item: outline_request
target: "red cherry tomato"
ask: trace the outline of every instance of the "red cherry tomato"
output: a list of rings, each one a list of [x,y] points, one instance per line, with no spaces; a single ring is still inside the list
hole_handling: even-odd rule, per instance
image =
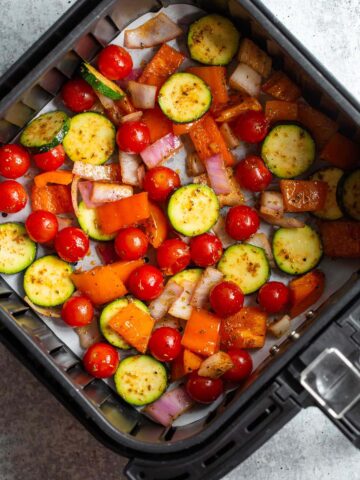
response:
[[[159,166],[151,169],[146,172],[143,183],[143,189],[148,192],[150,199],[161,202],[166,200],[175,189],[179,188],[180,184],[180,179],[178,174],[173,170],[169,168],[163,166]]]
[[[234,282],[228,281],[223,281],[212,288],[210,295],[210,303],[212,308],[218,316],[223,317],[227,317],[233,315],[239,311],[243,307],[244,299],[244,295],[241,290]]]
[[[190,250],[191,258],[196,265],[201,267],[205,267],[210,266],[216,264],[219,260],[222,254],[223,250],[222,244],[219,238],[215,235],[207,233],[203,234],[192,238],[190,242]]]
[[[153,332],[149,341],[149,349],[153,357],[160,361],[165,362],[171,361],[175,359],[180,354],[182,349],[181,342],[181,335],[177,329],[169,327],[160,327]]]
[[[117,132],[116,137],[116,141],[119,148],[121,150],[128,153],[139,153],[143,150],[149,145],[150,141],[150,134],[149,129],[145,123],[140,121],[129,121],[120,126]]]
[[[55,248],[57,253],[64,261],[71,262],[76,262],[83,258],[87,253],[89,249],[89,241],[88,237],[80,228],[72,227],[66,227],[58,232],[55,238]]]
[[[40,243],[46,243],[52,241],[55,237],[58,231],[58,222],[57,218],[53,213],[42,210],[38,210],[31,213],[27,219],[25,223],[26,228],[29,236],[33,241]]]
[[[85,368],[88,373],[97,378],[106,378],[110,377],[115,374],[116,371],[119,364],[119,355],[117,350],[112,346],[108,344],[103,342],[92,344],[86,352],[83,358],[83,363]]]
[[[259,218],[257,212],[252,208],[244,205],[241,205],[230,208],[227,214],[225,228],[226,226],[226,231],[230,236],[236,240],[241,241],[248,239],[252,235],[258,230],[260,223]]]
[[[22,147],[18,145],[12,144],[3,145],[0,149],[0,175],[6,178],[13,179],[18,178],[22,176],[26,173],[30,166],[30,157],[27,151]]]
[[[190,251],[189,247],[186,243],[179,239],[170,239],[164,241],[161,246],[157,250],[157,261],[161,270],[167,275],[173,275],[183,270],[187,267],[190,262]]]
[[[149,242],[147,237],[143,231],[137,228],[133,227],[129,227],[120,231],[117,235],[115,242],[115,250],[120,259],[125,260],[135,260],[140,258],[146,254]]]
[[[255,192],[259,192],[266,189],[272,180],[272,176],[270,172],[266,166],[261,158],[255,155],[250,155],[243,160],[237,165],[235,174],[238,181],[241,186],[251,191]]]
[[[64,149],[62,145],[59,145],[46,152],[32,155],[37,167],[44,171],[51,171],[56,170],[62,166],[65,160],[65,153]]]
[[[289,303],[290,296],[290,292],[288,287],[284,284],[280,282],[274,281],[270,281],[261,287],[258,294],[258,301],[261,307],[265,310],[270,313],[277,313],[284,310]]]
[[[269,123],[262,111],[248,110],[239,116],[233,128],[236,135],[242,140],[249,143],[258,143],[262,141],[268,133],[269,127]]]
[[[109,45],[103,49],[99,55],[98,60],[98,66],[101,73],[106,77],[111,80],[120,80],[124,78],[129,75],[132,69],[133,65],[132,59],[129,53],[123,48],[119,46],[115,45]]]
[[[21,184],[14,180],[7,180],[0,183],[0,211],[9,214],[18,212],[24,208],[27,202],[27,194],[24,188]]]
[[[222,377],[225,380],[236,383],[246,379],[250,375],[252,371],[253,367],[252,359],[250,355],[246,350],[238,349],[234,349],[227,350],[227,352],[231,359],[233,364],[233,367],[224,373]]]
[[[79,327],[87,325],[91,323],[93,319],[94,315],[94,309],[89,299],[83,296],[73,296],[63,304],[61,315],[65,323],[72,327]]]
[[[196,402],[204,404],[208,404],[214,402],[223,392],[223,382],[221,378],[214,379],[200,376],[196,372],[192,372],[189,376],[186,385],[186,390],[189,396]]]
[[[164,288],[164,281],[163,276],[159,269],[153,266],[149,265],[143,265],[132,272],[128,280],[128,286],[131,293],[136,297],[141,300],[146,301],[150,301],[158,297],[162,292]]]
[[[94,91],[90,85],[84,80],[79,78],[80,79],[73,79],[67,82],[63,87],[61,93],[63,101],[67,108],[71,110],[76,113],[79,113],[88,110],[92,108],[97,99],[96,95]]]

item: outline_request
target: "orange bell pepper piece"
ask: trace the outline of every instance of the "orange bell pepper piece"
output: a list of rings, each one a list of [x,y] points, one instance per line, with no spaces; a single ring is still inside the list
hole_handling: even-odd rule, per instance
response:
[[[269,78],[262,86],[262,91],[280,100],[286,101],[290,102],[295,101],[301,96],[301,91],[299,87],[286,75],[281,71],[275,71]]]
[[[154,248],[158,248],[165,240],[168,234],[168,221],[165,215],[159,206],[151,202],[149,202],[150,215],[144,224],[145,232],[148,238],[150,243]]]
[[[35,186],[40,187],[45,187],[50,183],[62,185],[69,185],[73,179],[73,175],[71,171],[65,170],[57,170],[53,171],[45,172],[34,177]]]
[[[287,102],[279,100],[271,100],[266,102],[265,107],[265,115],[267,119],[268,119],[270,123],[274,123],[280,121],[296,121],[298,117],[298,104],[294,102]]]
[[[159,88],[180,66],[184,60],[185,56],[165,43],[160,48],[154,56],[146,66],[142,74],[138,80],[139,83],[142,83],[155,86]]]
[[[172,128],[174,135],[178,135],[177,136],[186,134],[190,132],[190,131],[201,119],[193,122],[181,124],[172,123]]]
[[[314,138],[318,148],[322,148],[333,136],[337,132],[338,128],[338,124],[322,113],[311,107],[302,103],[298,103],[298,118],[299,122],[303,124],[310,132]]]
[[[280,187],[283,198],[285,210],[287,212],[307,212],[320,210],[324,208],[328,189],[327,183],[320,181],[298,180],[280,180]]]
[[[228,102],[229,98],[226,82],[226,68],[219,66],[194,66],[186,69],[187,72],[195,75],[199,77],[209,86],[212,96],[213,104],[223,104]]]
[[[158,106],[153,109],[148,109],[144,111],[141,121],[145,123],[148,126],[150,134],[150,143],[153,143],[168,134],[172,132],[172,122],[166,117]]]
[[[248,97],[243,99],[240,103],[233,105],[220,111],[216,117],[216,121],[221,123],[223,122],[227,122],[231,121],[237,117],[241,114],[249,110],[260,111],[262,110],[262,106],[256,98],[252,97]]]
[[[122,309],[109,321],[109,325],[112,329],[123,337],[125,341],[142,353],[146,352],[148,343],[155,323],[155,320],[151,317],[149,313],[145,312],[137,307],[133,302],[129,302],[127,306]]]
[[[202,362],[203,362],[203,358],[187,349],[185,349],[184,352],[183,356],[183,360],[184,370],[186,374],[190,373],[199,369]]]
[[[40,210],[45,210],[54,214],[73,213],[73,208],[71,198],[71,192],[68,185],[49,185],[41,187],[33,185],[31,192],[31,203],[33,211]]]
[[[353,142],[341,134],[339,133],[335,133],[321,151],[320,156],[321,159],[326,161],[339,168],[346,170],[354,168],[360,165],[360,145]]]
[[[319,300],[324,290],[325,284],[325,276],[321,270],[314,270],[300,277],[294,279],[289,283],[290,295],[290,314],[292,318],[296,317],[305,311]]]
[[[101,230],[106,234],[114,233],[122,228],[138,224],[150,217],[150,211],[147,191],[119,200],[115,202],[111,202],[100,206],[96,209],[98,221]]]
[[[182,345],[187,349],[204,356],[209,356],[215,353],[219,350],[220,340],[220,319],[206,310],[200,309],[193,309],[189,320],[187,321],[184,333],[182,339]]]
[[[263,311],[256,307],[243,307],[238,313],[224,319],[221,325],[221,343],[226,348],[260,348],[264,346],[266,333],[266,326],[267,316]]]

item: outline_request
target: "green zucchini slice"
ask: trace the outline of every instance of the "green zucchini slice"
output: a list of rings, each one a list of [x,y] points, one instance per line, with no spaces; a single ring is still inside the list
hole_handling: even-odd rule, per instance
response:
[[[216,223],[219,215],[219,203],[216,195],[212,189],[206,185],[194,184],[189,184],[178,189],[171,197],[168,206],[168,217],[174,229],[186,236],[196,236],[206,232]]]
[[[91,65],[87,63],[83,63],[80,69],[81,75],[86,82],[95,90],[99,93],[113,100],[121,100],[125,95],[122,89],[116,84],[112,81],[107,78],[103,75]]]
[[[98,224],[97,219],[96,209],[92,208],[87,208],[84,202],[82,200],[78,207],[79,211],[78,220],[80,226],[85,233],[91,238],[98,241],[109,241],[115,238],[116,234],[106,234],[102,232]]]
[[[73,116],[70,123],[70,128],[64,139],[63,144],[66,153],[73,162],[78,161],[94,165],[101,165],[107,161],[114,151],[115,147],[115,127],[104,115],[94,112],[86,112]]]
[[[338,184],[340,180],[344,173],[341,169],[334,167],[330,167],[319,170],[313,174],[310,178],[310,180],[315,181],[322,181],[327,183],[328,189],[324,209],[312,212],[315,216],[322,219],[331,220],[335,220],[339,219],[344,215],[340,208],[337,199],[337,190]]]
[[[340,205],[345,214],[354,219],[360,221],[360,168],[350,173],[344,175],[338,185],[337,198]]]
[[[47,151],[55,147],[61,143],[69,129],[70,120],[66,113],[61,111],[55,111],[47,113],[41,115],[36,118],[26,126],[20,137],[20,142],[23,146],[36,149],[41,152]]]
[[[25,226],[20,223],[14,223],[11,222],[0,224],[0,274],[15,274],[24,270],[35,260],[37,249],[36,243],[31,240],[28,235]]]
[[[210,109],[212,98],[210,89],[202,79],[195,75],[190,73],[176,73],[167,80],[160,89],[158,98],[159,106],[165,115],[174,122],[179,123],[188,123],[199,119]]]
[[[271,172],[276,176],[282,178],[292,178],[302,174],[311,166],[315,159],[315,142],[309,133],[300,126],[292,124],[282,124],[273,128],[266,137],[262,146],[261,155],[265,163]]]
[[[306,273],[316,267],[321,259],[323,252],[322,243],[318,234],[309,226],[306,225],[301,228],[280,228],[274,233],[272,248],[275,261],[279,269],[291,275],[298,275]]]
[[[228,65],[237,52],[239,44],[240,34],[233,23],[228,19],[222,16],[215,14],[210,14],[199,19],[190,26],[187,39],[188,46],[191,58],[201,63],[209,65]]]

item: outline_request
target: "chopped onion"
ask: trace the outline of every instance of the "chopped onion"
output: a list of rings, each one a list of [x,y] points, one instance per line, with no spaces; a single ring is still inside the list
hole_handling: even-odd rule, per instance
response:
[[[139,166],[137,170],[137,175],[139,183],[139,187],[142,188],[143,183],[146,172],[145,166],[143,164]]]
[[[304,227],[305,223],[297,218],[283,216],[285,217],[279,217],[279,218],[264,214],[260,212],[259,211],[259,216],[266,222],[272,225],[281,227],[286,228],[300,228]]]
[[[156,86],[144,84],[133,81],[129,81],[128,88],[133,104],[135,108],[144,109],[153,109],[155,106],[156,97],[157,93],[157,88]]]
[[[91,199],[93,188],[93,182],[87,181],[83,181],[78,184],[79,190],[81,194],[83,202],[87,208],[95,208],[99,206],[101,204],[92,201]]]
[[[235,240],[228,235],[226,231],[225,224],[225,219],[220,215],[216,224],[211,228],[214,233],[220,240],[223,246],[223,248],[226,248],[235,243]]]
[[[92,203],[99,204],[113,202],[120,200],[120,199],[129,197],[133,195],[133,188],[128,185],[121,185],[113,183],[108,183],[94,182],[90,199]]]
[[[273,255],[271,246],[269,241],[267,237],[264,233],[256,233],[249,238],[246,243],[262,248],[264,250],[270,265],[273,269],[276,266]]]
[[[77,217],[79,216],[78,199],[78,187],[81,177],[75,174],[74,175],[71,186],[71,199],[74,212]]]
[[[133,112],[126,115],[121,118],[120,123],[123,124],[130,121],[136,121],[140,120],[143,114],[143,112],[141,111],[135,111],[137,112]]]
[[[151,302],[149,306],[149,310],[152,317],[156,320],[158,320],[165,316],[168,311],[170,307],[180,296],[183,292],[184,288],[175,282],[170,280],[165,287],[161,295]]]
[[[198,373],[199,376],[211,378],[217,378],[221,377],[224,373],[233,367],[233,363],[229,355],[224,352],[220,351],[205,359],[201,364]]]
[[[271,334],[277,338],[279,338],[286,334],[290,330],[291,322],[291,318],[289,315],[285,315],[280,319],[275,321],[268,326],[268,330]]]
[[[154,326],[153,331],[159,328],[166,327],[175,328],[173,329],[181,330],[182,328],[181,324],[179,319],[173,317],[167,316],[165,316],[165,317],[157,321]]]
[[[239,205],[244,203],[244,197],[240,189],[240,187],[235,178],[233,170],[231,167],[227,167],[226,171],[230,187],[231,187],[231,192],[227,194],[218,194],[218,198],[220,207],[227,206],[234,206]],[[210,181],[207,174],[202,174],[193,178],[193,183],[200,184],[210,185]]]
[[[119,181],[120,174],[120,170],[116,164],[102,165],[93,165],[89,164],[79,161],[74,162],[72,173],[84,179],[96,181],[105,181],[114,182]]]
[[[119,151],[119,159],[121,174],[122,182],[125,184],[135,186],[140,186],[138,175],[138,169],[141,165],[142,161],[139,155],[131,154],[125,152]]]
[[[149,169],[155,167],[160,163],[166,160],[175,154],[183,145],[179,137],[169,133],[152,144],[143,150],[140,154],[144,162]]]
[[[247,65],[243,63],[239,63],[237,67],[233,73],[230,77],[229,82],[230,87],[234,88],[234,89],[246,92],[250,96],[256,97],[260,94],[261,80],[261,76],[257,72]]]
[[[125,30],[124,45],[127,48],[144,48],[151,47],[165,43],[183,34],[183,31],[165,14],[162,12],[157,15],[140,26],[134,29],[129,29]]]
[[[26,296],[24,298],[25,301],[31,308],[33,310],[41,315],[52,318],[61,318],[61,309],[51,308],[46,308],[40,307],[36,305]]]
[[[211,186],[216,194],[229,194],[232,190],[232,189],[223,159],[221,155],[218,154],[208,158],[205,162],[205,165]]]
[[[104,95],[99,93],[100,92],[95,91],[95,92],[98,97],[101,104],[105,110],[110,119],[115,126],[119,125],[122,117],[122,113],[119,107],[115,102],[115,101]]]
[[[221,126],[220,128],[220,132],[221,132],[226,143],[229,149],[233,149],[239,146],[240,145],[240,141],[239,140],[235,135],[228,123],[224,122]]]
[[[115,262],[119,260],[119,258],[115,250],[114,243],[110,242],[101,242],[96,245],[96,251],[101,260],[103,265],[107,265]]]
[[[124,78],[115,82],[120,88],[125,89],[127,88],[129,81],[137,81],[138,79],[141,75],[143,71],[143,69],[141,68],[134,68],[127,77]]]
[[[174,421],[177,418],[186,411],[193,405],[193,401],[188,395],[184,387],[180,386],[170,391],[165,392],[159,399],[144,409],[143,412],[150,416],[151,419],[166,427],[170,426]]]
[[[193,153],[188,154],[186,158],[186,171],[188,176],[190,177],[194,177],[203,174],[205,171],[205,167],[203,163],[195,152],[191,152]]]
[[[196,286],[197,282],[183,281],[182,285],[184,289],[182,293],[178,299],[172,304],[168,312],[171,315],[175,317],[183,320],[187,320],[190,318],[192,311],[192,307],[190,304],[190,300],[192,296]]]
[[[57,215],[58,225],[58,229],[59,231],[65,228],[73,225],[73,219],[69,217],[65,217]]]
[[[91,324],[81,327],[75,328],[75,332],[79,335],[80,344],[83,349],[87,349],[88,348],[95,343],[101,340],[101,334],[98,326],[98,322],[95,318]]]
[[[206,306],[208,302],[208,298],[211,290],[215,285],[222,281],[224,275],[214,267],[207,267],[203,273],[199,281],[196,286],[190,301],[191,305],[196,308],[202,308]]]
[[[262,192],[260,200],[260,212],[267,215],[277,218],[283,216],[284,212],[284,208],[283,197],[280,192],[272,191],[266,191]]]

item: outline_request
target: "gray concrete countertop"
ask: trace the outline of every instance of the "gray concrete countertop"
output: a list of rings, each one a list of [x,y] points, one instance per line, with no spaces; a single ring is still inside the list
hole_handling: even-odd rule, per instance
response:
[[[100,445],[47,391],[17,360],[0,345],[0,362],[2,369],[0,380],[0,480],[65,480],[118,480],[124,477],[121,472],[127,461]],[[266,479],[281,480],[337,479],[360,480],[360,454],[317,409],[310,409],[300,414],[246,461],[224,478],[228,480],[262,480]],[[360,4],[359,0],[263,0],[268,7],[343,84],[360,101]],[[0,75],[76,0],[0,0]]]

